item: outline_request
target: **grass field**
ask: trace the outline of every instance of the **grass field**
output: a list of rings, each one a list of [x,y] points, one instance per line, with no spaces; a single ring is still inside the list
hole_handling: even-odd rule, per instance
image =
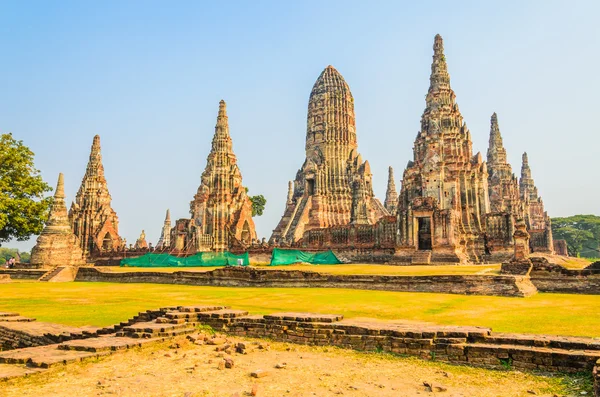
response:
[[[427,275],[457,275],[480,274],[499,274],[500,270],[500,265],[454,265],[432,266],[401,266],[366,264],[317,265],[309,265],[297,264],[299,265],[279,266],[256,266],[257,268],[269,270],[291,270],[312,271],[333,274],[365,274],[388,275],[404,275],[408,276]],[[147,271],[170,272],[180,271],[203,272],[210,271],[218,268],[216,267],[181,267],[177,268],[169,267],[148,268],[134,267],[99,267],[98,269],[102,271],[117,272],[142,272]]]
[[[344,314],[348,318],[376,318],[382,320],[421,321],[451,325],[471,325],[492,327],[494,331],[600,337],[600,295],[539,294],[529,298],[519,298],[453,295],[443,294],[308,288],[304,289],[288,288],[237,288],[144,284],[92,283],[78,282],[60,283],[13,282],[0,285],[0,311],[13,311],[45,321],[74,325],[106,326],[126,320],[140,311],[164,306],[194,304],[220,304],[248,310],[255,315],[281,311],[297,311]]]

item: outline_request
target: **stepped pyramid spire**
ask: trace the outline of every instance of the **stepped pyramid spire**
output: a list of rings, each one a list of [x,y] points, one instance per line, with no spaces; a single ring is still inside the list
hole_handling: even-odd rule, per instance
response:
[[[423,261],[425,256],[416,251],[431,251],[432,261],[439,257],[442,261],[479,262],[485,253],[485,214],[489,212],[489,202],[486,166],[479,153],[473,156],[471,136],[456,103],[456,96],[450,85],[450,78],[442,37],[435,35],[429,88],[426,97],[426,106],[421,118],[420,129],[413,148],[414,158],[404,171],[398,203],[398,253],[412,261]]]
[[[520,189],[521,195],[523,199],[534,200],[538,199],[538,191],[533,179],[530,167],[528,161],[528,156],[526,152],[522,156],[521,178],[520,181]]]
[[[72,204],[69,212],[69,216],[74,234],[78,237],[82,249],[87,256],[96,252],[111,251],[120,248],[122,242],[118,232],[118,218],[111,206],[111,197],[107,186],[101,154],[100,135],[94,136],[85,174],[75,200]]]
[[[527,225],[528,231],[531,236],[530,244],[533,252],[554,253],[553,237],[551,227],[551,220],[544,208],[544,204],[542,199],[539,195],[532,176],[531,170],[529,166],[527,153],[525,152],[522,157],[521,179],[519,183],[521,198],[525,206],[525,221]]]
[[[489,142],[489,146],[487,154],[488,170],[491,165],[502,164],[507,164],[507,158],[506,151],[503,145],[503,141],[501,135],[498,123],[497,114],[494,112],[491,118],[491,124]]]
[[[305,231],[355,223],[372,224],[388,213],[383,206],[374,196],[372,188],[372,177],[369,168],[358,152],[354,100],[349,86],[342,76],[333,66],[329,65],[321,73],[314,84],[308,101],[307,124],[305,143],[305,162],[296,174],[292,199],[288,198],[283,216],[270,238],[271,243],[292,244],[302,239]]]
[[[222,99],[219,104],[219,109],[210,153],[207,158],[206,167],[201,177],[201,183],[194,198],[190,204],[190,213],[194,224],[192,240],[186,244],[182,243],[181,237],[176,237],[176,241],[170,242],[176,247],[193,246],[196,251],[224,251],[235,245],[248,246],[256,239],[255,227],[252,218],[252,207],[251,202],[242,183],[242,176],[237,163],[237,159],[232,148],[232,141],[229,130],[226,102]]]
[[[394,177],[394,172],[392,167],[390,165],[388,172],[388,181],[385,201],[384,205],[386,209],[391,215],[395,215],[397,207],[398,199],[398,194],[396,188]]]
[[[426,106],[421,119],[421,130],[415,143],[414,154],[415,162],[424,163],[431,161],[437,161],[437,159],[430,159],[434,151],[429,149],[430,143],[434,145],[441,144],[444,150],[439,153],[445,161],[470,162],[473,155],[472,148],[471,135],[456,102],[456,96],[450,85],[450,77],[445,56],[442,37],[438,34],[434,40],[430,80],[430,84],[426,98]]]
[[[60,265],[77,265],[84,264],[83,253],[79,247],[77,239],[72,232],[70,225],[65,202],[64,183],[64,176],[60,172],[58,180],[53,202],[51,206],[47,222],[32,251],[30,264],[36,267],[50,267]]]
[[[156,249],[168,249],[170,246],[171,221],[170,216],[170,211],[171,210],[167,209],[163,227],[161,233],[161,235],[158,242],[157,241]]]
[[[507,154],[504,147],[499,127],[497,114],[493,113],[491,120],[489,143],[487,154],[488,182],[488,187],[490,199],[490,207],[492,212],[506,212],[510,213],[517,219],[523,218],[524,214],[524,208],[521,202],[517,177],[512,173],[512,168],[507,160]]]

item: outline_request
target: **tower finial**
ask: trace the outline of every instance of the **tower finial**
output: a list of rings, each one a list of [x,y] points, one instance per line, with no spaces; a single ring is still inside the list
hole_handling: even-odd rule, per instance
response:
[[[167,223],[170,223],[170,211],[168,208],[166,212],[165,223],[169,222]]]
[[[524,152],[522,156],[522,161],[523,167],[528,166],[528,157],[527,152]]]
[[[396,190],[393,167],[389,166],[388,173],[388,181],[384,206],[390,214],[395,215],[397,207],[398,198],[398,194]]]
[[[64,187],[64,177],[63,173],[59,173],[57,185],[56,190],[54,196],[55,199],[63,199],[65,198]]]

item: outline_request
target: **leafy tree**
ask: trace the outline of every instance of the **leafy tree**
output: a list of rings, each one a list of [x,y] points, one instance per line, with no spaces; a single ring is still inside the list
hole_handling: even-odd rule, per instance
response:
[[[553,218],[552,221],[553,239],[562,239],[566,240],[570,255],[588,257],[598,257],[600,242],[600,216],[590,215],[576,215],[571,217]]]
[[[0,247],[0,266],[7,260],[13,257],[18,258],[19,256],[22,263],[28,263],[30,258],[30,252],[19,252],[19,250],[15,248]]]
[[[15,140],[11,134],[1,134],[0,139],[0,245],[12,239],[19,241],[28,240],[31,235],[40,233],[47,218],[51,197],[44,198],[44,193],[51,191],[51,187],[43,181],[39,172],[34,165],[34,153],[20,141]]]
[[[252,216],[262,216],[266,205],[266,200],[263,195],[257,195],[255,196],[251,196],[249,197],[252,203]]]

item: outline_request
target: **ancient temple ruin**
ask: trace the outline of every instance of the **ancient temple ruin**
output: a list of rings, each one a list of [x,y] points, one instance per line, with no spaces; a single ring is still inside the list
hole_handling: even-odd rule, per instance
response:
[[[489,212],[487,169],[480,153],[473,155],[471,135],[455,101],[455,94],[450,85],[450,80],[441,35],[435,35],[429,90],[426,96],[426,107],[421,119],[421,127],[414,144],[414,159],[409,162],[404,172],[398,207],[398,243],[396,255],[414,263],[445,262],[480,262],[485,252],[485,214]]]
[[[514,236],[516,222],[525,218],[525,206],[520,195],[518,179],[513,173],[511,165],[507,162],[507,154],[504,147],[496,112],[491,117],[489,144],[487,153],[488,187],[491,212],[486,215],[486,246],[488,253],[488,259],[492,261],[502,261],[511,258],[513,254]]]
[[[205,251],[221,251],[228,250],[234,247],[246,247],[256,240],[255,226],[252,217],[252,204],[245,188],[242,184],[242,176],[232,146],[232,140],[230,135],[225,101],[221,100],[219,106],[219,110],[211,150],[208,156],[206,167],[201,177],[201,183],[190,205],[191,219],[179,219],[171,232],[171,249],[188,252]]]
[[[75,200],[71,205],[69,212],[69,218],[73,232],[78,237],[81,248],[86,256],[99,252],[106,252],[119,249],[123,244],[118,232],[118,218],[111,205],[111,197],[108,189],[103,167],[99,134],[94,137],[85,174]]]
[[[537,188],[532,177],[531,170],[529,166],[527,153],[523,153],[522,160],[521,177],[519,182],[520,194],[525,206],[525,220],[530,237],[530,245],[533,252],[554,253],[554,247],[551,226],[551,220],[544,208],[544,205]]]
[[[305,152],[306,158],[289,191],[288,198],[283,216],[271,235],[270,242],[274,244],[291,245],[302,239],[307,231],[328,228],[341,225],[372,225],[389,213],[373,195],[371,170],[368,162],[363,160],[358,150],[353,98],[349,87],[339,72],[329,65],[321,74],[313,86],[308,105],[307,126]]]
[[[170,248],[170,243],[171,227],[170,212],[167,208],[166,215],[160,237],[155,249],[159,250],[168,249]]]
[[[56,266],[66,266],[81,265],[85,264],[85,259],[77,238],[72,232],[65,203],[64,182],[64,178],[62,172],[59,175],[53,202],[51,206],[49,216],[44,228],[31,252],[30,266],[37,268],[48,268]]]

